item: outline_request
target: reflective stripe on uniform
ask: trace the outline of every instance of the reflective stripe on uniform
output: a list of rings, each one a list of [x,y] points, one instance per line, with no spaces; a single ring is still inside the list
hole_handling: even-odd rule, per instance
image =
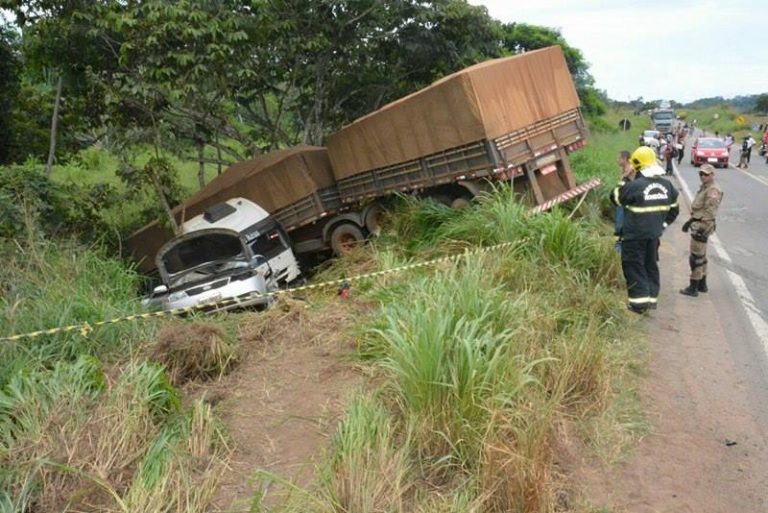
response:
[[[620,204],[619,195],[620,187],[616,187],[613,191],[613,199],[614,203],[618,205]]]
[[[629,303],[634,304],[646,304],[655,302],[653,298],[652,298],[648,296],[644,297],[632,297],[628,298]]]
[[[646,213],[663,212],[668,211],[676,205],[663,205],[643,207],[640,207],[628,205],[624,207],[634,213]]]

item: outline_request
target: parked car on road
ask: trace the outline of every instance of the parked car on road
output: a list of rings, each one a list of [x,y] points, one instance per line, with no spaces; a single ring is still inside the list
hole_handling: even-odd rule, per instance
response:
[[[695,140],[691,148],[691,164],[695,166],[700,166],[701,164],[708,163],[718,167],[728,168],[729,158],[729,154],[726,143],[722,139],[714,137],[702,137]]]
[[[645,130],[640,136],[638,141],[640,145],[648,146],[652,148],[658,152],[660,131],[655,130]]]

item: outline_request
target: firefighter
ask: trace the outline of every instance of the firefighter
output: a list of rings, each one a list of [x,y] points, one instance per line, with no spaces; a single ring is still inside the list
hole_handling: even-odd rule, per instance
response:
[[[628,308],[635,313],[643,313],[650,309],[656,308],[660,286],[660,276],[658,264],[658,252],[659,240],[665,227],[676,219],[679,209],[677,201],[678,192],[670,182],[664,178],[665,172],[658,164],[654,151],[650,147],[641,146],[632,153],[630,162],[637,175],[633,181],[622,182],[611,192],[611,200],[615,205],[624,207],[625,213],[622,232],[622,268],[628,291]]]
[[[709,292],[706,279],[707,273],[707,240],[714,232],[716,228],[715,218],[724,193],[715,182],[714,167],[708,164],[703,164],[700,169],[699,173],[701,185],[691,205],[691,218],[682,226],[683,232],[690,233],[691,238],[690,245],[689,265],[691,270],[689,286],[680,290],[681,294],[694,297],[698,296],[698,292]]]

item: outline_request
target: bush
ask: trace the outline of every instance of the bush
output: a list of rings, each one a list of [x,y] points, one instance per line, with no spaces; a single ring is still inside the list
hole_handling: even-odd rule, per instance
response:
[[[99,240],[114,236],[108,225],[101,215],[101,211],[107,206],[118,202],[118,194],[114,187],[104,184],[98,184],[90,186],[79,186],[72,183],[60,184],[53,181],[47,176],[41,166],[27,165],[0,168],[4,180],[0,184],[0,237],[11,238],[24,237],[29,229],[48,237],[76,236],[85,241]]]

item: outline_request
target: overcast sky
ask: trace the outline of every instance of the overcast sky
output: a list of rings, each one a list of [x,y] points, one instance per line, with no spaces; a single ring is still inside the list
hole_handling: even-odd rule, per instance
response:
[[[569,45],[581,50],[599,89],[607,91],[610,98],[624,101],[642,96],[645,100],[666,99],[687,102],[703,97],[722,96],[728,98],[740,95],[768,93],[768,0],[733,0],[729,2],[702,0],[468,0],[470,4],[486,6],[491,17],[506,22],[520,22],[558,28]]]

